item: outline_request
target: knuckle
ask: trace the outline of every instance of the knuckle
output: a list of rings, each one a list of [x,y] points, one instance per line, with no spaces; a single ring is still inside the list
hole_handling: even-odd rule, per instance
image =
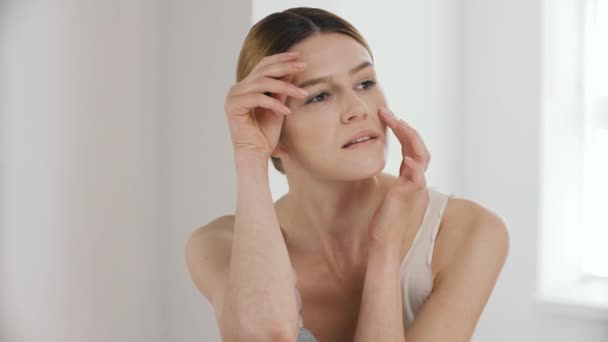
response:
[[[260,83],[264,80],[264,76],[260,75],[254,75],[251,80],[251,83]]]
[[[242,87],[243,87],[246,89],[250,88],[250,85],[255,84],[258,82],[259,76],[255,75],[250,75],[250,76],[247,81],[243,83]]]
[[[253,77],[251,81],[247,83],[245,92],[252,92],[264,85],[264,83],[263,76],[258,76],[260,75]]]
[[[243,84],[240,88],[240,92],[245,93],[243,94],[250,93],[254,87],[255,83],[256,82],[250,82]]]
[[[255,68],[257,69],[252,70],[246,77],[242,82],[244,83],[249,82],[251,82],[257,78],[259,74],[259,71],[257,67]]]
[[[248,80],[247,78],[240,82],[234,85],[233,85],[231,93],[233,94],[231,95],[238,95],[243,93],[247,90]]]

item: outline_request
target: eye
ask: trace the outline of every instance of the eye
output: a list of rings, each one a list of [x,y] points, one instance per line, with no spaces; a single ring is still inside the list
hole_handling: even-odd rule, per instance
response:
[[[315,99],[324,98],[325,95],[329,95],[328,93],[324,92],[323,92],[319,94],[314,96],[306,102],[306,104],[311,103],[318,103],[322,101],[323,100],[318,101],[314,101]]]
[[[323,92],[319,94],[314,96],[307,101],[306,100],[306,104],[313,103],[317,103],[322,102],[324,98],[330,95],[330,94],[326,92]],[[366,90],[376,85],[377,80],[367,80],[363,82],[358,85],[365,85],[362,89]]]
[[[363,89],[368,89],[372,87],[376,84],[376,81],[374,80],[367,80],[359,84],[364,85],[368,85]]]

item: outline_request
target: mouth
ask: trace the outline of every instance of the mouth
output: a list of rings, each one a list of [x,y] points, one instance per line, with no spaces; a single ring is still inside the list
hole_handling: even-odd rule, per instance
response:
[[[373,136],[371,137],[366,137],[358,139],[354,141],[352,141],[342,146],[342,149],[352,149],[365,146],[371,145],[375,143],[378,138],[378,137]]]

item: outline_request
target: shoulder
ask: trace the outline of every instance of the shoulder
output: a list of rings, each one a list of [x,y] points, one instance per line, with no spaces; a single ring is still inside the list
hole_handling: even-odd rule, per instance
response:
[[[509,243],[509,238],[506,224],[499,214],[473,201],[460,198],[450,198],[443,216],[434,251],[433,267],[440,267],[437,271],[433,269],[433,287],[429,296],[420,309],[412,325],[406,329],[406,340],[461,341],[469,341],[494,288],[507,256]]]
[[[202,226],[194,230],[190,235],[186,243],[187,261],[191,261],[198,262],[199,260],[193,257],[201,256],[212,257],[216,260],[221,257],[227,252],[225,248],[231,246],[234,223],[234,215],[226,215],[217,218]]]
[[[217,239],[222,240],[230,238],[232,236],[235,219],[234,215],[224,215],[214,219],[206,224],[194,230],[190,235],[188,241],[188,245],[194,244],[205,241],[209,239]]]
[[[491,224],[495,226],[502,226],[506,229],[506,224],[504,218],[498,213],[474,201],[468,199],[456,197],[449,197],[442,220],[442,224],[451,225],[465,225],[470,228],[476,226],[473,224]]]
[[[216,260],[228,251],[225,251],[226,247],[230,247],[232,243],[232,238],[234,226],[234,215],[223,215],[196,229],[191,233],[186,243],[187,261],[199,261],[192,258],[203,254],[207,257],[213,256]],[[220,252],[220,255],[215,254]]]
[[[497,267],[501,268],[508,253],[510,239],[507,225],[504,218],[498,213],[474,201],[465,198],[451,197],[448,201],[440,224],[440,228],[436,239],[432,265],[434,276],[438,274],[465,253],[480,253],[485,257],[495,259]]]
[[[185,255],[186,263],[192,279],[196,286],[202,294],[210,300],[212,300],[215,291],[223,277],[228,271],[230,261],[234,221],[234,215],[226,215],[217,218],[198,228],[191,233],[186,243],[185,250]]]

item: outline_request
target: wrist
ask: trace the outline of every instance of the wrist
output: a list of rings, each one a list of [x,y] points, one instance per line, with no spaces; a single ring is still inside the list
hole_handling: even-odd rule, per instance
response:
[[[368,263],[378,263],[383,265],[389,268],[395,267],[400,268],[402,261],[401,253],[399,248],[393,244],[377,241],[370,244],[368,250]]]
[[[386,232],[381,231],[386,230],[390,227],[375,227],[368,230],[369,235],[368,240],[368,253],[373,254],[378,257],[389,258],[394,258],[399,256],[400,250],[400,245],[395,241],[395,237],[391,236],[387,236]]]
[[[268,165],[269,157],[262,152],[244,151],[240,151],[234,153],[234,158],[237,169],[247,170],[254,168],[261,169],[268,169]]]
[[[268,160],[262,158],[260,155],[252,153],[240,153],[235,155],[236,170],[237,182],[237,188],[239,192],[252,190],[257,192],[260,187],[265,188],[269,187],[269,173]]]
[[[401,266],[401,261],[394,253],[378,250],[372,250],[368,255],[366,277],[369,277],[379,283],[382,283],[384,288],[390,288],[397,285],[402,277]]]

